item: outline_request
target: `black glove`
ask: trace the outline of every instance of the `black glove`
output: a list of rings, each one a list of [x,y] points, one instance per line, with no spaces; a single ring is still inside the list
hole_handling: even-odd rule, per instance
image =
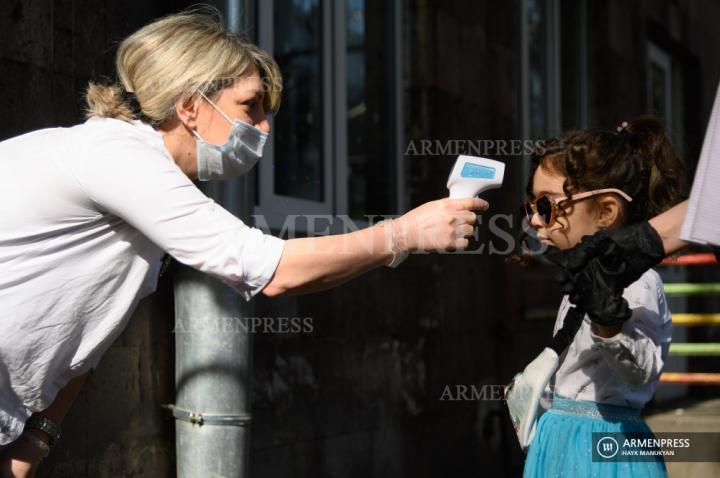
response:
[[[627,303],[622,296],[624,289],[641,277],[644,272],[661,261],[666,256],[661,238],[648,222],[642,222],[612,231],[601,231],[592,236],[585,236],[578,246],[564,251],[553,249],[545,254],[548,259],[563,269],[560,279],[564,293],[569,294],[571,302],[587,312],[592,321],[600,325],[616,325],[630,318],[631,312]]]

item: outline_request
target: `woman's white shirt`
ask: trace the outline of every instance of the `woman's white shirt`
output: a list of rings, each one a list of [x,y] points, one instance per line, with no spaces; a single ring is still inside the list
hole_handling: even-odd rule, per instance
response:
[[[140,299],[154,291],[164,250],[180,262],[209,274],[230,285],[248,300],[264,288],[273,276],[282,255],[284,241],[251,228],[203,194],[176,165],[164,147],[162,136],[147,124],[109,119],[92,119],[75,127],[38,130],[0,143],[0,313],[0,445],[19,437],[27,416],[50,406],[56,394],[71,378],[96,366],[103,354],[124,329]]]
[[[720,189],[718,185],[720,181],[720,85],[719,85],[711,115],[707,128],[701,153],[694,179],[691,193],[680,236],[685,241],[720,246]]]
[[[645,272],[641,278],[626,289],[623,295],[632,310],[632,317],[623,324],[621,332],[610,338],[604,338],[592,333],[590,318],[586,315],[573,342],[561,356],[559,367],[549,387],[557,395],[572,399],[641,408],[652,398],[668,354],[672,333],[671,315],[666,302],[662,281],[657,273],[652,269]],[[559,330],[571,305],[566,295],[558,312],[554,333]]]

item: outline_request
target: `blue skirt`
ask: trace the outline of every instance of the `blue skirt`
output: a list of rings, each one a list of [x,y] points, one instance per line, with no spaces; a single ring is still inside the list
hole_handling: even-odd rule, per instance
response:
[[[586,401],[578,401],[561,398],[554,398],[550,409],[541,416],[538,422],[536,434],[528,451],[524,469],[524,478],[570,477],[575,478],[593,477],[606,478],[645,478],[668,477],[664,461],[660,456],[654,461],[592,461],[593,433],[617,433],[626,432],[652,433],[648,426],[640,417],[640,410],[632,408]]]

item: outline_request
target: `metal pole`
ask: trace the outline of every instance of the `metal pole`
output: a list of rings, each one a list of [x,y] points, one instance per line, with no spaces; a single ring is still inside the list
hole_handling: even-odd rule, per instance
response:
[[[248,474],[250,406],[249,401],[252,344],[242,319],[253,315],[253,304],[246,302],[225,284],[191,268],[184,267],[176,273],[175,284],[176,403],[167,407],[173,411],[176,427],[177,476],[181,478],[214,477],[245,478]],[[247,222],[252,213],[254,200],[252,175],[238,180],[201,184],[202,191],[235,215]],[[223,6],[228,28],[237,31],[242,23],[246,4],[241,0],[227,0]]]

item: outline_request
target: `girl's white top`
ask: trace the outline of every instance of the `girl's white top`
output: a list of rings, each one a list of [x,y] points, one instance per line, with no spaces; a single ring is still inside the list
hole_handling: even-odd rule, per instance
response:
[[[720,246],[720,105],[720,85],[719,87],[706,132],[700,157],[693,182],[692,189],[680,237],[685,241]]]
[[[602,338],[592,332],[590,318],[586,315],[574,340],[569,347],[560,357],[559,367],[550,385],[555,394],[572,399],[641,408],[650,400],[655,390],[667,356],[671,340],[671,315],[666,302],[662,281],[657,273],[651,269],[625,290],[623,295],[632,310],[632,317],[623,324],[622,331],[611,338]],[[558,331],[571,305],[566,295],[558,312],[554,333]]]
[[[96,366],[103,354],[123,330],[140,299],[155,291],[163,250],[179,261],[224,281],[249,300],[269,282],[279,262],[285,242],[251,228],[203,194],[177,166],[164,147],[162,136],[147,124],[109,119],[92,119],[75,127],[38,130],[0,143],[0,349],[0,444],[6,444],[19,437],[27,417],[50,406],[57,393],[72,378]]]

